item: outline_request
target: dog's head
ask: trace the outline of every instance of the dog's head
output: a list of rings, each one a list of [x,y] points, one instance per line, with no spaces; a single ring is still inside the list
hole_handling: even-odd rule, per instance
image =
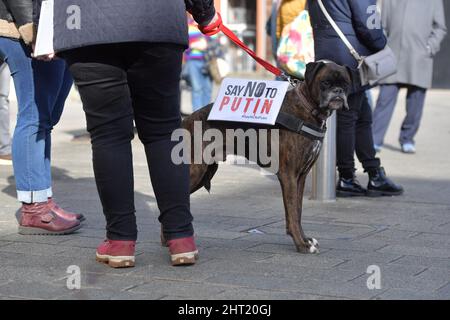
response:
[[[347,100],[347,97],[351,90],[353,81],[352,80],[353,75],[350,69],[339,65],[333,62],[325,60],[311,63],[306,66],[305,80],[309,93],[311,97],[319,107],[322,110],[326,109],[330,111],[343,109],[348,110],[349,108]]]

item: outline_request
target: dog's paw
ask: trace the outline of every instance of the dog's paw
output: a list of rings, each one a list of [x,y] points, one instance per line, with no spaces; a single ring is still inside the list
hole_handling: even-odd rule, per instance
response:
[[[309,253],[319,253],[319,244],[317,240],[313,238],[310,238],[306,240],[309,245]]]
[[[308,239],[308,243],[316,247],[319,247],[319,242],[314,238],[308,238],[307,241]]]

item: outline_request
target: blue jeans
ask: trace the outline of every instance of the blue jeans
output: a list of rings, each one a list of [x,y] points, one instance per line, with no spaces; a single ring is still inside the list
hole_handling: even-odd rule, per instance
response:
[[[192,88],[192,98],[193,112],[207,105],[211,102],[212,88],[212,81],[210,75],[203,73],[207,66],[205,60],[190,60],[186,62],[187,73],[188,72]]]
[[[10,86],[10,73],[7,65],[3,63],[0,67],[0,156],[9,155],[11,154],[11,146],[10,123],[9,100],[8,101]]]
[[[0,56],[8,64],[15,86],[18,104],[17,122],[13,137],[12,150],[13,164],[18,200],[25,203],[44,202],[52,196],[51,179],[51,131],[58,122],[61,116],[65,101],[70,91],[73,81],[64,60],[58,60],[47,62],[30,59],[30,49],[21,42],[0,36]]]

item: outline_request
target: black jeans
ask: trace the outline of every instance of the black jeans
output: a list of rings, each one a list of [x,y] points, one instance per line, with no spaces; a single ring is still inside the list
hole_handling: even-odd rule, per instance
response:
[[[166,239],[170,239],[193,236],[193,229],[189,198],[189,166],[184,164],[176,165],[171,161],[171,151],[176,142],[171,141],[171,133],[181,126],[179,81],[184,47],[174,44],[122,43],[79,48],[64,52],[62,56],[68,63],[81,97],[87,121],[87,128],[91,136],[94,173],[97,186],[107,223],[107,238],[111,240],[136,240],[137,234],[134,201],[133,164],[131,142],[134,137],[133,120],[135,121],[139,137],[145,148],[152,183],[160,213],[159,220],[162,224]]]
[[[376,156],[376,152],[374,148],[372,132],[372,111],[365,92],[360,92],[349,96],[349,102],[350,111],[341,110],[337,112],[337,165],[340,175],[345,178],[351,176],[355,170],[355,166],[354,157],[355,151],[358,158],[366,172],[379,167],[381,162]]]

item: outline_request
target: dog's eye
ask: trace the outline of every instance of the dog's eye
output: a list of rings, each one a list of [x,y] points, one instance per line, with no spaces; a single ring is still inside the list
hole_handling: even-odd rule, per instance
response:
[[[326,87],[330,87],[331,85],[330,81],[322,81],[322,86]]]

